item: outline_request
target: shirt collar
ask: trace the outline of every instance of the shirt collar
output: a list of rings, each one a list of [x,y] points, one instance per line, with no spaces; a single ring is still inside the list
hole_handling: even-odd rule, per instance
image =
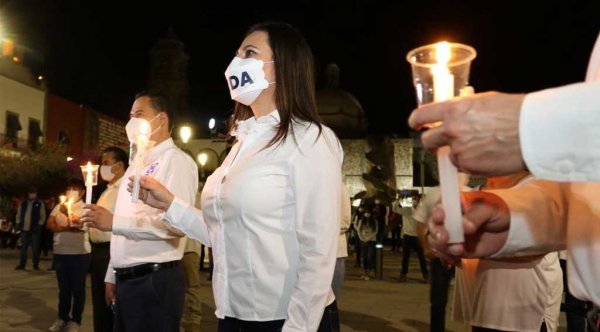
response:
[[[150,149],[148,153],[147,158],[145,159],[147,162],[156,160],[158,157],[168,150],[176,147],[171,137],[169,137],[169,138],[157,145]]]
[[[236,136],[237,140],[242,141],[246,138],[252,129],[256,128],[257,131],[261,132],[261,133],[274,128],[280,123],[280,116],[278,110],[275,110],[270,113],[266,115],[262,116],[257,119],[255,117],[251,117],[245,120],[239,121],[236,122],[236,127],[231,133],[232,136]]]
[[[108,188],[119,188],[120,184],[122,181],[124,177],[125,176],[121,176],[118,180],[111,184],[110,183],[108,184],[107,185]]]

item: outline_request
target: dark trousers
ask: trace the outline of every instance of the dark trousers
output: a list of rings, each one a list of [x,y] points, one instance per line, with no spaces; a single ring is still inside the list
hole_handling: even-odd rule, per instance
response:
[[[72,320],[81,325],[82,313],[84,309],[85,299],[86,278],[89,266],[90,254],[72,255],[68,255],[54,254],[54,264],[59,290],[58,313],[58,317],[65,321]]]
[[[450,269],[437,258],[431,259],[430,270],[430,276],[431,280],[430,289],[430,332],[445,332],[445,311],[448,300],[448,291],[450,282],[454,275],[454,268],[450,268]]]
[[[361,251],[362,243],[359,239],[357,235],[356,234],[354,243],[355,259],[355,265],[356,267],[360,267],[361,263]]]
[[[110,242],[96,244],[92,243],[91,264],[90,268],[91,278],[91,290],[93,311],[94,332],[108,332],[112,331],[113,323],[113,314],[105,299],[105,283],[104,281],[110,258]]]
[[[392,251],[395,251],[400,249],[401,245],[401,241],[400,237],[401,229],[399,226],[391,231]]]
[[[174,267],[167,268],[136,278],[124,280],[117,279],[116,288],[116,307],[114,321],[114,331],[141,331],[153,331],[160,332],[179,331],[181,318],[183,310],[185,293],[185,279],[182,265],[180,264]]]
[[[34,268],[39,266],[40,252],[41,229],[37,229],[32,231],[21,231],[21,244],[20,261],[19,265],[25,267],[27,262],[28,252],[29,247],[32,246],[32,259]]]
[[[403,240],[402,251],[403,249],[402,257],[402,267],[401,274],[406,275],[408,272],[409,260],[412,248],[416,251],[419,260],[421,271],[424,277],[427,277],[428,273],[426,262],[423,251],[418,240],[416,236],[405,235]]]
[[[587,311],[587,303],[584,301],[578,299],[571,294],[568,288],[567,269],[567,260],[560,259],[560,263],[563,273],[563,284],[565,295],[565,309],[567,321],[567,332],[586,332],[586,318],[577,313],[583,313]]]
[[[255,321],[245,321],[229,317],[224,318],[226,319],[219,319],[218,326],[218,332],[280,332],[286,320],[265,321],[261,322]],[[317,332],[340,332],[339,319],[339,314],[336,302],[335,301],[326,307]]]
[[[375,246],[376,242],[374,241],[369,241],[367,242],[362,242],[361,250],[363,258],[363,268],[366,270],[371,270],[375,268]]]

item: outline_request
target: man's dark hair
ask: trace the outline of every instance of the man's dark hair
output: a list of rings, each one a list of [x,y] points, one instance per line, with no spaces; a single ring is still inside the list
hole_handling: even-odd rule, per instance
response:
[[[37,188],[34,186],[29,186],[28,189],[28,193],[37,193]]]
[[[67,181],[67,188],[72,187],[78,188],[81,189],[85,189],[85,185],[83,181],[83,180],[76,178],[72,178]]]
[[[143,97],[149,97],[152,107],[159,112],[163,112],[167,115],[169,122],[169,131],[173,128],[175,121],[175,117],[174,112],[171,105],[169,96],[165,93],[159,90],[153,89],[148,90],[144,90],[139,92],[135,95],[135,99]]]
[[[122,162],[124,166],[124,169],[127,169],[129,165],[129,158],[127,154],[124,150],[120,148],[115,146],[111,146],[104,149],[102,153],[110,153],[115,161],[118,162]]]

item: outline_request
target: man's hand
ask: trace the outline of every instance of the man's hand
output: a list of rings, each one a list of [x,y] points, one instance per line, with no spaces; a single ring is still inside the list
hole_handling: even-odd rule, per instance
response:
[[[81,222],[87,226],[92,228],[96,228],[103,231],[111,231],[113,222],[113,214],[108,210],[104,208],[94,204],[84,205],[85,210],[81,218]]]
[[[463,225],[466,242],[458,244],[448,244],[448,234],[444,226],[444,212],[440,204],[435,208],[429,223],[429,230],[428,241],[435,255],[451,263],[457,263],[461,257],[473,258],[478,257],[486,257],[499,251],[504,245],[508,237],[508,232],[510,224],[510,212],[505,202],[495,194],[480,191],[462,193],[464,206]]]
[[[106,282],[105,283],[105,298],[106,304],[110,306],[111,304],[115,302],[116,298],[116,285],[112,283]]]
[[[487,92],[439,103],[433,103],[421,106],[413,111],[409,119],[409,126],[418,131],[428,124],[442,122],[440,126],[428,130],[424,132],[421,139],[425,148],[431,151],[443,146],[450,146],[452,162],[456,165],[459,170],[472,174],[489,175],[503,175],[515,173],[526,168],[522,157],[519,136],[519,121],[521,106],[525,95],[519,94],[506,94],[494,92]]]
[[[159,182],[155,179],[149,176],[142,176],[140,179],[140,184],[139,199],[148,205],[152,207],[167,211],[174,199],[174,195],[165,187]],[[129,192],[132,192],[133,188],[133,182],[134,178],[133,176],[129,178],[128,189]]]

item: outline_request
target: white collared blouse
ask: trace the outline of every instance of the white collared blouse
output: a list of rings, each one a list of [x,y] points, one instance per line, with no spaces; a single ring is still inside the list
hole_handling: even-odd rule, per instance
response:
[[[290,132],[285,140],[270,147],[264,148],[274,136],[279,122],[279,113],[275,111],[258,119],[252,118],[238,123],[235,134],[238,140],[221,166],[208,178],[202,194],[202,212],[176,198],[165,215],[165,219],[188,235],[212,247],[214,260],[213,285],[217,318],[231,317],[251,321],[286,320],[283,331],[316,331],[326,306],[334,300],[331,284],[336,259],[341,215],[341,169],[343,154],[339,141],[330,129],[323,126],[320,135],[318,126],[304,122],[293,122]]]

